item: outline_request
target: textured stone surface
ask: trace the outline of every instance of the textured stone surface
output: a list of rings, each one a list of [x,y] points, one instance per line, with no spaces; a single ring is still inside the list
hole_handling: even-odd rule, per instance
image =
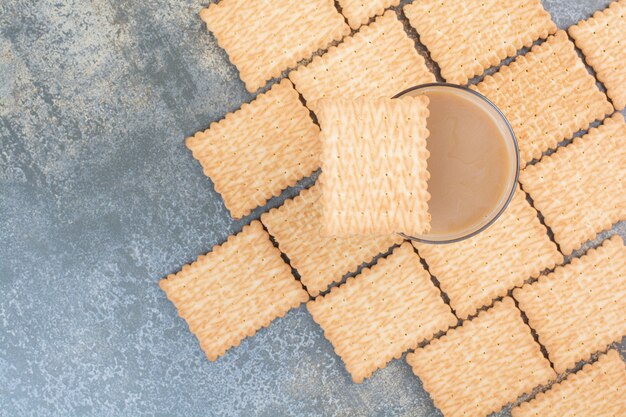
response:
[[[441,416],[405,362],[395,361],[361,385],[355,385],[303,306],[287,315],[211,364],[156,282],[196,258],[268,208],[259,209],[242,221],[234,222],[182,140],[251,99],[226,56],[196,15],[206,3],[192,0],[137,2],[119,0],[57,1],[3,0],[0,4],[0,388],[0,416],[280,415],[368,415]],[[551,0],[544,3],[561,29],[607,5],[608,1],[578,1]],[[296,193],[297,187],[270,201],[269,207]],[[613,229],[626,237],[624,222]]]

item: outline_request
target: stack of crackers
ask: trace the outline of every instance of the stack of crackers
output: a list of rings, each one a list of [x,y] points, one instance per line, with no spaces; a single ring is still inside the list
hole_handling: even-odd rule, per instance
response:
[[[626,0],[621,0],[564,31],[558,29],[538,0],[477,1],[417,0],[399,9],[398,0],[340,1],[326,0],[222,0],[199,13],[238,71],[249,92],[256,92],[277,77],[270,89],[185,142],[237,220],[322,167],[318,183],[246,225],[241,232],[159,283],[211,361],[303,302],[357,384],[403,355],[445,417],[485,416],[513,402],[513,416],[617,416],[626,414],[626,366],[614,347],[626,333],[626,246],[617,234],[583,254],[582,246],[626,217],[626,123],[619,111],[626,107]],[[505,213],[486,231],[460,242],[435,246],[404,241],[395,231],[418,234],[428,231],[427,98],[389,99],[406,88],[437,80],[406,31],[416,31],[446,81],[462,85],[526,47],[529,51],[469,86],[489,98],[503,111],[517,135],[522,163],[519,187]],[[532,400],[520,404],[519,397],[530,392]],[[405,27],[398,16],[406,16],[411,27]]]

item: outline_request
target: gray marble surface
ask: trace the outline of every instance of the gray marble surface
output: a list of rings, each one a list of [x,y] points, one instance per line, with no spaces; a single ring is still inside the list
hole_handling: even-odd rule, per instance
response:
[[[260,209],[242,221],[233,221],[212,186],[183,144],[183,139],[251,99],[232,65],[198,18],[198,12],[206,3],[190,0],[135,2],[120,0],[0,1],[0,416],[212,416],[353,415],[440,416],[405,362],[396,360],[361,385],[354,385],[319,328],[303,307],[292,311],[212,364],[206,359],[193,335],[157,286],[158,280],[213,247],[261,213]],[[608,1],[543,1],[559,26],[563,28],[607,5]],[[297,193],[297,187],[268,203],[272,206]],[[613,228],[626,237],[624,223]]]

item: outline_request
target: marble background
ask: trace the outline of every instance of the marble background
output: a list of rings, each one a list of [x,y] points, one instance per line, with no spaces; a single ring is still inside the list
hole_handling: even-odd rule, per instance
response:
[[[405,362],[396,360],[361,385],[354,384],[304,307],[292,311],[212,364],[206,359],[193,335],[157,286],[158,280],[188,263],[262,213],[259,209],[243,221],[233,221],[212,185],[183,144],[183,139],[252,99],[225,55],[197,16],[206,3],[193,0],[155,0],[147,2],[116,0],[1,0],[0,5],[0,416],[240,416],[350,415],[441,416]],[[552,0],[543,2],[559,26],[565,28],[610,2]],[[268,204],[275,207],[313,181],[307,179]],[[626,237],[624,222],[613,228]]]

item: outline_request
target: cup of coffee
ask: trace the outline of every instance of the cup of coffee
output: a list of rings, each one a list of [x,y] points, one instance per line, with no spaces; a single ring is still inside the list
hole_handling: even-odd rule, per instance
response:
[[[487,98],[468,88],[446,83],[431,83],[410,88],[398,94],[393,98],[426,95],[429,99],[429,114],[427,125],[430,134],[427,140],[427,147],[430,153],[428,168],[430,175],[428,190],[430,194],[429,209],[431,216],[431,230],[425,235],[404,237],[417,241],[436,244],[456,242],[478,234],[494,223],[507,207],[516,189],[520,166],[518,146],[513,130],[502,112]]]

